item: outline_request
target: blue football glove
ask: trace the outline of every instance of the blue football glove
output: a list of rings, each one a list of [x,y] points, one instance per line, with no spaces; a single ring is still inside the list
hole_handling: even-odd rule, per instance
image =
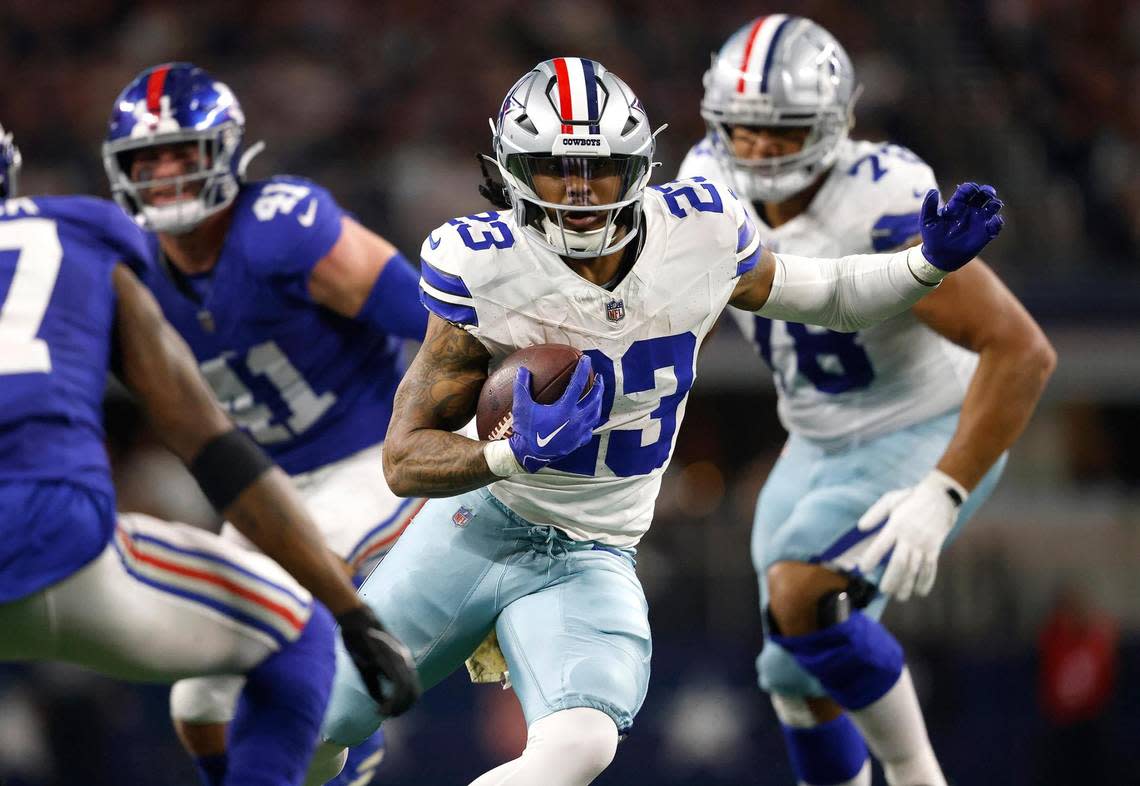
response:
[[[520,465],[529,473],[535,473],[551,462],[565,456],[588,442],[601,420],[602,397],[604,385],[600,375],[595,376],[591,389],[582,396],[593,366],[589,356],[582,356],[562,396],[554,403],[547,405],[536,403],[531,395],[531,374],[526,367],[519,367],[514,387],[512,408],[513,424],[509,444]]]
[[[936,188],[928,191],[921,207],[920,220],[923,256],[934,266],[946,272],[957,270],[976,256],[988,242],[997,236],[1004,222],[999,212],[1003,206],[993,187],[969,182],[958,186],[955,192],[943,207],[938,208],[939,194]]]

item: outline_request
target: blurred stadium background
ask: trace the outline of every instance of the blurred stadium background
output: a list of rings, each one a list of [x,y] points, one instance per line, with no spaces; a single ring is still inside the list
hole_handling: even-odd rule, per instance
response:
[[[198,0],[194,3],[6,0],[0,8],[0,120],[23,148],[25,193],[107,192],[98,150],[114,95],[145,65],[190,59],[230,84],[247,110],[249,141],[265,138],[269,148],[252,166],[253,177],[289,171],[328,185],[344,205],[414,258],[423,236],[447,217],[483,210],[474,155],[488,146],[487,121],[516,77],[540,59],[563,53],[595,57],[628,81],[666,132],[660,139],[660,181],[670,178],[685,151],[704,131],[697,109],[708,55],[736,28],[760,13],[785,11],[811,17],[833,31],[849,50],[864,88],[855,135],[904,143],[932,164],[944,188],[969,178],[995,183],[1007,201],[1007,231],[986,255],[1043,324],[1059,351],[1060,365],[1041,408],[1017,448],[998,492],[944,559],[933,596],[887,612],[910,654],[936,749],[953,784],[1140,783],[1140,470],[1131,450],[1140,437],[1140,5],[1129,0],[933,0],[671,3],[643,0],[366,2],[362,0]],[[728,326],[707,347],[655,524],[638,555],[656,637],[652,684],[636,728],[599,784],[791,784],[774,716],[755,684],[752,661],[761,641],[747,543],[755,494],[782,443],[771,382],[754,354]],[[7,786],[194,784],[168,723],[165,689],[125,687],[66,667],[0,667],[0,780]],[[512,694],[457,677],[433,691],[418,709],[388,726],[391,743],[382,783],[459,784],[518,752],[526,736]],[[115,403],[111,444],[122,483],[122,506],[208,523],[211,516],[123,406]]]

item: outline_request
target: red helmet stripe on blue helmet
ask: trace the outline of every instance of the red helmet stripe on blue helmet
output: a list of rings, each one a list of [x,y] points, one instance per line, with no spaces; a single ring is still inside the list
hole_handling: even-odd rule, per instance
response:
[[[167,76],[170,70],[170,65],[163,65],[158,67],[149,75],[147,83],[146,94],[147,110],[153,114],[158,114],[161,109],[161,98]]]
[[[767,16],[761,16],[754,21],[746,42],[740,67],[742,74],[738,82],[737,88],[737,92],[741,93],[745,92],[745,81],[743,73],[747,72],[750,58],[756,38]]]
[[[573,119],[573,105],[571,95],[570,81],[565,58],[554,58],[554,63],[559,99],[559,114],[563,121]],[[563,134],[573,134],[573,127],[569,123],[563,122],[561,130]]]

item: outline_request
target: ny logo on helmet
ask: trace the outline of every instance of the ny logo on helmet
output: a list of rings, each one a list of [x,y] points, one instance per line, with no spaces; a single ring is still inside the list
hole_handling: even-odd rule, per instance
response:
[[[131,137],[137,137],[169,132],[176,132],[181,129],[174,115],[171,106],[171,96],[162,94],[159,98],[158,115],[152,111],[146,100],[140,100],[135,103],[132,109],[133,116],[139,121],[131,130]]]

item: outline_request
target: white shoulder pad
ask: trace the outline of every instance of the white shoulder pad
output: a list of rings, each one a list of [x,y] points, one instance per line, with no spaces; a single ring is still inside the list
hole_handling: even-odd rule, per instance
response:
[[[421,245],[421,300],[428,310],[453,323],[473,327],[478,325],[475,292],[492,277],[497,269],[495,262],[496,252],[514,246],[516,239],[505,213],[485,212],[451,220],[433,230]]]
[[[646,203],[661,211],[674,226],[671,230],[672,242],[683,247],[683,251],[704,264],[726,270],[729,278],[735,278],[755,266],[760,256],[761,244],[753,222],[744,206],[731,189],[723,183],[697,176],[649,187]]]

